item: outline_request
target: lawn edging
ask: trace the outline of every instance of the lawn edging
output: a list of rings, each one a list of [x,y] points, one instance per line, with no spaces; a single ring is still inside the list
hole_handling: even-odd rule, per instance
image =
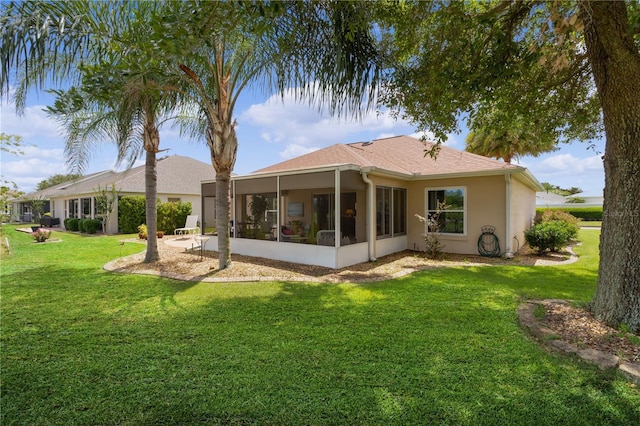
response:
[[[538,319],[534,313],[535,309],[539,306],[542,301],[533,300],[522,303],[518,308],[518,316],[521,326],[528,330],[533,337],[541,343],[548,349],[568,354],[575,354],[585,361],[597,365],[600,369],[605,370],[612,368],[617,368],[620,373],[636,385],[640,385],[640,364],[626,361],[621,361],[618,356],[591,348],[581,349],[575,345],[559,338],[555,332],[543,324],[542,320]],[[545,301],[551,303],[568,303],[564,300],[550,300]]]

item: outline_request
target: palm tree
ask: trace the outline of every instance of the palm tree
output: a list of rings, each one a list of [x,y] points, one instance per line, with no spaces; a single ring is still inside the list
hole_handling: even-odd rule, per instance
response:
[[[47,3],[28,2],[13,4],[4,11],[9,35],[3,35],[2,64],[3,73],[0,83],[3,90],[9,87],[8,73],[15,68],[20,70],[20,89],[44,83],[47,77],[69,77],[78,63],[93,64],[105,55],[116,54],[115,45],[128,57],[138,61],[136,70],[153,69],[156,61],[163,62],[183,79],[184,84],[172,88],[180,100],[189,95],[199,106],[204,122],[204,135],[211,152],[212,163],[217,175],[217,222],[221,269],[231,266],[229,243],[229,185],[238,147],[233,115],[238,96],[249,86],[260,86],[266,91],[278,90],[281,94],[289,87],[295,87],[297,95],[318,103],[329,104],[332,113],[359,112],[373,105],[373,96],[378,78],[377,55],[370,16],[371,9],[366,2],[208,2],[188,1],[103,3],[79,1]],[[146,121],[146,144],[153,149],[157,134],[152,125],[154,109],[144,110]],[[136,38],[133,46],[124,29],[133,25],[145,25],[144,37]],[[71,29],[65,27],[64,17],[75,24]],[[135,68],[136,61],[125,62]]]
[[[65,92],[57,91],[57,100],[46,110],[61,122],[67,131],[65,154],[68,163],[80,171],[85,166],[95,145],[107,141],[115,140],[118,150],[118,162],[127,160],[130,167],[137,158],[141,151],[145,151],[145,180],[146,222],[148,233],[146,254],[144,262],[153,262],[159,259],[156,236],[157,228],[157,160],[156,155],[160,150],[159,127],[174,108],[176,98],[171,96],[171,92],[164,92],[158,80],[149,75],[144,76],[109,72],[113,67],[104,63],[102,67],[93,67],[89,70],[84,70],[85,77],[81,86],[72,88]],[[104,77],[112,75],[96,85],[91,83],[94,76]]]
[[[234,109],[239,96],[250,85],[259,86],[282,93],[290,86],[297,87],[299,96],[320,103],[328,103],[334,112],[363,110],[362,99],[368,97],[371,102],[377,74],[372,60],[376,55],[366,16],[364,4],[344,2],[314,3],[246,3],[234,2],[204,3],[187,1],[170,4],[170,10],[162,13],[175,20],[159,27],[163,37],[178,41],[182,48],[175,58],[178,68],[183,74],[189,91],[202,110],[206,127],[205,134],[216,176],[216,199],[219,263],[221,270],[231,266],[229,239],[230,207],[230,177],[235,164],[238,147]],[[187,46],[191,47],[190,51],[183,51]],[[357,62],[353,58],[365,58]]]
[[[524,155],[531,155],[535,157],[543,153],[557,150],[556,144],[555,140],[549,139],[541,140],[536,134],[535,129],[525,129],[503,128],[500,130],[494,130],[480,129],[469,133],[466,139],[466,151],[485,156],[501,159],[510,164],[512,160],[516,159]]]
[[[67,128],[66,158],[77,172],[82,172],[88,161],[93,145],[104,140],[115,140],[118,147],[118,162],[128,158],[130,167],[142,149],[146,152],[145,172],[146,222],[149,234],[145,263],[159,260],[156,235],[157,227],[157,196],[156,155],[159,150],[159,119],[177,103],[176,91],[166,91],[166,75],[162,73],[162,57],[151,53],[155,47],[148,37],[147,20],[159,3],[149,2],[114,3],[70,1],[46,3],[34,2],[10,3],[3,10],[7,31],[3,31],[2,66],[4,72],[1,81],[3,90],[8,89],[10,72],[15,69],[19,86],[16,95],[18,109],[23,106],[26,89],[32,85],[39,86],[49,78],[54,82],[68,80],[78,82],[79,86],[66,91],[54,91],[58,96],[54,106],[49,108],[49,113],[57,117]]]

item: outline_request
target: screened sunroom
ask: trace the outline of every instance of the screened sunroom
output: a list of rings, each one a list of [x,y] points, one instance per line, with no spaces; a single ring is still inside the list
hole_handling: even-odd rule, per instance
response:
[[[375,187],[360,167],[349,165],[340,165],[309,170],[233,176],[231,180],[231,209],[230,232],[232,253],[242,254],[337,268],[370,260],[375,254],[375,248],[369,243],[377,239],[393,237],[392,232],[394,211],[391,205],[392,193]],[[202,215],[205,223],[214,223],[215,207],[215,181],[202,183],[203,209]],[[396,237],[406,235],[406,225],[398,225],[406,222],[406,189],[401,196],[396,192]],[[217,237],[209,240],[207,249],[217,249]],[[375,209],[376,192],[380,192],[379,209]],[[398,246],[406,247],[406,238],[398,242]],[[384,203],[385,195],[389,204]],[[366,226],[375,223],[375,227]]]

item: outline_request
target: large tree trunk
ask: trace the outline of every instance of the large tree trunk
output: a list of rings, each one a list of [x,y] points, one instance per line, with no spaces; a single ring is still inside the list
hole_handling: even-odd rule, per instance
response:
[[[585,25],[585,41],[602,107],[606,137],[604,164],[605,173],[604,212],[600,244],[600,260],[597,290],[591,306],[597,319],[613,325],[625,324],[635,330],[640,329],[640,54],[632,39],[625,2],[580,2],[581,17]]]
[[[156,154],[159,144],[159,134],[158,129],[153,126],[150,128],[145,127],[143,139],[145,140],[145,150],[146,154],[145,171],[146,222],[147,228],[147,248],[144,262],[149,263],[154,262],[160,259],[157,244],[157,161]]]

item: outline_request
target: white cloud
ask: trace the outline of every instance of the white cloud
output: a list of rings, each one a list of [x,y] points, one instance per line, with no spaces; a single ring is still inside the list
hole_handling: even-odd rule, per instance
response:
[[[579,157],[570,153],[560,153],[546,156],[542,158],[534,158],[528,157],[524,160],[520,160],[518,164],[529,169],[536,177],[541,182],[547,182],[564,188],[579,187],[583,190],[585,195],[601,195],[602,190],[604,183],[604,169],[601,157],[597,155],[586,157]]]
[[[303,102],[296,101],[291,91],[282,98],[276,95],[272,96],[264,102],[252,105],[240,115],[239,121],[260,129],[258,133],[263,140],[269,143],[287,146],[279,155],[285,156],[292,152],[301,152],[300,148],[311,149],[321,148],[337,143],[361,141],[365,131],[368,139],[405,134],[411,132],[411,127],[406,121],[394,119],[388,111],[376,111],[368,112],[358,119],[351,119],[331,117],[326,108],[320,110]]]
[[[552,155],[544,159],[538,164],[537,168],[540,172],[549,174],[570,175],[574,175],[578,173],[597,171],[603,170],[603,166],[602,159],[597,156],[592,156],[584,158],[575,157],[573,154],[565,154]]]
[[[19,116],[15,113],[15,108],[13,104],[3,104],[1,110],[2,120],[0,126],[2,132],[12,135],[17,135],[22,137],[24,142],[38,145],[38,141],[55,139],[62,142],[64,138],[60,132],[61,128],[54,119],[48,117],[46,113],[42,110],[44,105],[36,105],[25,107],[23,115]]]
[[[1,172],[3,181],[14,182],[20,190],[27,192],[33,191],[36,185],[40,182],[56,174],[67,173],[67,169],[64,163],[63,153],[63,149],[43,149],[31,146],[21,148],[25,155],[17,156],[10,156],[16,160],[7,161],[3,157]]]
[[[441,145],[445,146],[458,149],[464,149],[464,145],[459,148],[458,135],[451,133],[447,135],[447,139]],[[415,138],[420,138],[424,137],[428,141],[435,141],[435,135],[431,132],[416,132],[409,135]]]
[[[304,146],[297,144],[288,144],[284,151],[279,152],[279,156],[284,160],[286,160],[300,156],[320,149],[321,148]]]

